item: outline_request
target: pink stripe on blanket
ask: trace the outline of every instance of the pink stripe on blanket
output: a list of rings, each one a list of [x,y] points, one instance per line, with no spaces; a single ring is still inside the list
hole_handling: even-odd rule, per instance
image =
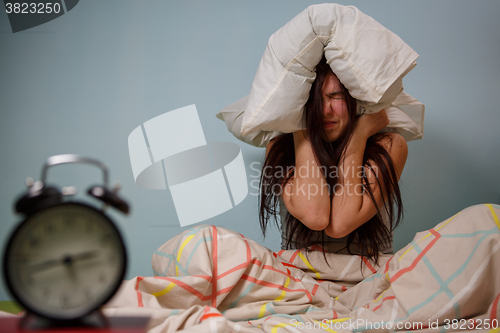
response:
[[[424,248],[424,249],[415,259],[410,266],[399,271],[391,278],[390,282],[393,283],[400,277],[404,274],[408,272],[413,270],[416,266],[417,264],[422,258],[432,247],[439,239],[441,235],[433,229],[428,230],[436,237]]]
[[[138,276],[137,279],[135,289],[137,293],[137,297],[138,307],[144,307],[143,301],[142,298],[142,293],[138,290],[139,288],[139,283],[145,278],[143,277]]]
[[[217,295],[215,296],[218,296],[229,292],[233,289],[235,285],[233,285],[228,287],[227,287],[217,291]]]
[[[247,262],[240,264],[225,272],[216,277],[218,278],[216,279],[220,279],[234,272],[242,269],[246,269],[249,265],[250,264],[254,264],[256,260],[255,258],[252,262],[248,263]]]
[[[212,275],[214,278],[212,282],[212,307],[216,308],[217,306],[217,264],[218,266],[217,259],[217,239],[218,235],[217,232],[217,228],[214,226],[212,226],[212,252],[213,266],[213,270]]]
[[[394,296],[389,296],[384,298],[383,297],[381,304],[380,304],[372,310],[374,311],[378,310],[386,300],[395,299],[397,298]]]
[[[374,273],[375,275],[376,271],[369,262],[366,258],[367,257],[361,256],[360,256],[366,265],[372,272],[373,273]]]
[[[241,234],[239,234],[242,238],[244,241],[246,245],[246,250],[247,262],[248,264],[251,260],[251,250],[248,242],[246,238]]]
[[[300,250],[296,250],[292,255],[289,260],[290,263],[294,263],[293,262],[297,256],[300,252]]]
[[[286,273],[278,269],[271,265],[263,265],[261,261],[255,258],[248,263],[243,263],[221,274],[216,279],[220,279],[234,272],[243,269],[247,270],[246,269],[248,268],[249,264],[252,264],[263,268],[264,269],[273,271],[286,276],[288,277],[295,282],[301,282],[301,280],[292,276],[290,270],[286,268]],[[292,265],[289,266],[292,266],[296,268],[296,267]]]
[[[163,279],[173,283],[192,294],[193,295],[201,300],[203,300],[205,296],[200,292],[195,289],[189,285],[185,283],[180,280],[172,278],[164,277],[163,278]]]
[[[309,291],[305,289],[295,289],[295,290],[287,288],[281,285],[276,284],[261,280],[258,280],[245,274],[241,276],[243,280],[244,279],[255,284],[267,287],[279,289],[286,292],[304,292],[308,298],[310,303],[312,301],[312,297]]]
[[[212,277],[208,275],[192,275],[192,277],[196,277],[204,279],[208,281],[209,282],[211,281]],[[156,279],[161,279],[165,280],[169,278],[166,277],[156,276],[152,277]]]
[[[221,314],[216,312],[217,313],[209,313],[210,309],[210,307],[206,306],[204,310],[204,314],[203,315],[200,319],[200,323],[201,322],[209,318],[214,317],[222,317],[222,315]]]
[[[313,297],[315,295],[317,290],[318,290],[319,286],[319,284],[316,284],[313,288],[312,293]]]
[[[205,320],[211,317],[224,317],[220,314],[216,313],[213,313],[204,315],[200,318],[200,322]]]
[[[227,287],[217,291],[216,297],[217,296],[218,296],[228,293],[233,289],[235,285],[233,285],[228,287]],[[205,296],[200,300],[205,301],[213,299],[213,295],[207,295],[209,296]]]
[[[498,294],[494,301],[492,306],[490,318],[490,322],[494,320],[495,319],[497,319],[496,315],[499,301],[500,297],[500,294]]]
[[[385,273],[387,273],[389,269],[389,264],[392,259],[394,256],[393,256],[386,262],[386,266],[384,272]]]
[[[284,272],[270,265],[264,265],[263,268],[264,269],[270,270],[286,276],[288,277],[295,282],[301,282],[301,280],[292,276],[291,275],[289,270],[287,268],[287,273]]]
[[[282,265],[286,267],[290,267],[298,269],[300,269],[300,268],[292,264],[290,264],[285,262],[281,262]]]

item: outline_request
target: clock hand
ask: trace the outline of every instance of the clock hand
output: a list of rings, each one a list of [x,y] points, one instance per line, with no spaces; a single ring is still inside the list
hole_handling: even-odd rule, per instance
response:
[[[38,272],[55,267],[63,263],[63,260],[59,259],[51,259],[53,260],[49,260],[39,263],[28,266],[28,267],[30,270]]]
[[[98,257],[99,251],[95,250],[91,251],[89,251],[77,254],[70,256],[67,256],[64,261],[68,260],[68,257],[70,258],[69,260],[72,262],[78,261],[95,258],[96,257]]]
[[[60,265],[64,265],[68,266],[72,265],[75,261],[79,261],[94,258],[98,256],[98,250],[89,251],[73,255],[67,255],[60,259],[53,259],[45,261],[40,263],[34,264],[29,266],[29,269],[38,272],[46,270]]]

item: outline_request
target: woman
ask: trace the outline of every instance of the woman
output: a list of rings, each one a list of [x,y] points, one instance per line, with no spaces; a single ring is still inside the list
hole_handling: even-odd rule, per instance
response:
[[[268,144],[261,181],[260,224],[264,233],[271,217],[278,221],[277,214],[281,210],[283,249],[302,248],[320,244],[326,251],[356,253],[377,261],[379,252],[392,252],[392,231],[402,218],[402,203],[398,183],[407,158],[407,143],[398,133],[377,134],[380,130],[388,125],[389,121],[384,109],[376,114],[356,116],[356,103],[332,71],[324,57],[316,68],[316,77],[303,113],[306,129],[275,138]]]

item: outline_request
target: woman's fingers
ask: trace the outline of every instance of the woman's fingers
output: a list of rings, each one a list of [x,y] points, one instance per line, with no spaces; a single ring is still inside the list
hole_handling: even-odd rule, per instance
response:
[[[365,134],[367,138],[375,134],[385,127],[389,124],[389,119],[384,109],[376,113],[370,114],[364,114],[358,117],[356,121],[355,127],[355,131],[359,131],[361,134]]]
[[[376,132],[380,131],[380,130],[385,127],[389,124],[389,119],[385,111],[385,109],[383,109],[377,113],[373,114],[377,116],[377,118],[375,122],[375,127],[379,128],[378,129]]]

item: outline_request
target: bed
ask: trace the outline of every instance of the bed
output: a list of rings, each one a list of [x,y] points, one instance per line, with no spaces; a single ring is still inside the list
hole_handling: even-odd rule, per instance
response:
[[[312,251],[292,250],[274,252],[233,231],[213,226],[194,226],[166,243],[153,254],[152,263],[155,276],[135,278],[124,282],[117,296],[106,306],[105,313],[109,315],[150,315],[149,332],[319,332],[345,332],[419,330],[423,332],[459,331],[478,329],[499,332],[500,300],[500,205],[485,204],[469,207],[431,229],[417,234],[412,242],[392,256],[384,254],[377,265],[357,255],[326,254],[327,264],[320,247]]]
[[[108,316],[149,316],[148,332],[340,332],[395,331],[445,332],[477,329],[500,333],[500,205],[484,204],[468,207],[429,230],[417,233],[413,241],[393,255],[381,255],[377,265],[363,257],[356,255],[325,253],[317,246],[309,249],[272,251],[234,231],[210,225],[193,226],[159,247],[152,255],[153,276],[139,276],[123,282],[118,292],[102,311]],[[21,315],[12,303],[2,302],[2,310]],[[0,310],[0,317],[16,316]]]

